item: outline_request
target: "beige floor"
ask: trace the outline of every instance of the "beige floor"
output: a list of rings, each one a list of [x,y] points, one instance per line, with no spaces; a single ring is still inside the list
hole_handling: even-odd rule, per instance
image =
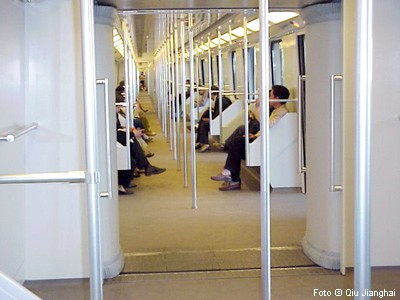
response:
[[[158,134],[149,148],[157,154],[150,160],[153,165],[167,168],[167,172],[160,175],[148,177],[143,176],[135,181],[138,185],[133,195],[120,197],[120,242],[128,263],[132,257],[146,257],[141,262],[143,266],[151,269],[140,269],[147,274],[126,274],[104,282],[104,299],[164,299],[168,300],[205,299],[261,299],[261,277],[259,267],[260,229],[260,206],[259,192],[244,184],[242,191],[222,192],[218,191],[219,183],[213,182],[208,177],[219,172],[227,154],[220,152],[212,152],[197,154],[197,209],[192,209],[191,174],[190,167],[188,171],[188,187],[184,187],[183,163],[178,167],[166,138],[161,133],[153,112],[148,114],[154,129]],[[314,289],[333,293],[337,289],[344,292],[353,287],[352,272],[345,276],[316,267],[303,267],[291,268],[291,257],[279,259],[284,262],[283,268],[272,268],[272,299],[314,299]],[[277,249],[285,247],[299,247],[305,232],[305,200],[303,195],[294,190],[274,190],[271,197],[271,245]],[[73,280],[29,282],[25,285],[44,299],[89,299],[89,288],[87,280]],[[380,268],[373,271],[373,288],[391,290],[398,288],[396,297],[384,299],[400,299],[400,268]],[[345,295],[341,297],[331,296],[323,299],[351,299]],[[129,272],[135,272],[136,265],[126,267]],[[148,98],[142,97],[142,101],[149,107]]]

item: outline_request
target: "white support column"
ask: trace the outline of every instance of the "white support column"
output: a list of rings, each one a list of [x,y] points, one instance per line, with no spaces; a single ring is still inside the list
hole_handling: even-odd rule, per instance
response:
[[[341,191],[330,192],[330,149],[329,145],[330,129],[330,89],[331,75],[342,75],[342,36],[341,3],[329,3],[310,6],[302,10],[301,14],[306,23],[307,37],[306,50],[307,54],[306,61],[307,76],[306,85],[307,100],[306,121],[306,138],[307,176],[307,191],[306,200],[307,204],[306,233],[302,243],[305,254],[317,264],[329,269],[340,269],[341,233]],[[336,86],[335,113],[336,118],[335,122],[336,146],[334,150],[337,164],[335,166],[337,177],[334,182],[342,183],[341,170],[341,104],[342,100],[341,93],[341,84],[339,81]]]

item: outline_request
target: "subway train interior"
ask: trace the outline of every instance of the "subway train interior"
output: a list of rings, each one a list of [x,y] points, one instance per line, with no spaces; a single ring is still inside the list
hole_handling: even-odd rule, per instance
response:
[[[1,0],[0,5],[0,89],[0,104],[3,114],[0,120],[0,299],[313,299],[400,299],[400,201],[398,184],[400,180],[400,87],[396,79],[400,71],[400,39],[397,31],[400,0],[245,0],[171,0],[167,1],[103,0]]]

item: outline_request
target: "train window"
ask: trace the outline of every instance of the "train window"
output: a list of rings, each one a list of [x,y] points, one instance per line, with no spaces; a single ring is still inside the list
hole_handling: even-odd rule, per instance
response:
[[[284,85],[283,78],[284,78],[283,65],[283,51],[281,43],[281,40],[277,41],[273,41],[271,44],[271,55],[272,77],[272,84],[275,85]]]
[[[211,80],[210,79],[209,77],[209,81],[211,81],[211,84],[212,85],[214,85],[214,71],[213,62],[213,58],[212,55],[210,59],[211,71]]]
[[[205,59],[202,59],[200,62],[200,74],[199,79],[201,83],[200,83],[201,85],[205,85],[205,73],[206,75],[205,68]]]
[[[298,35],[297,39],[298,41],[298,45],[299,63],[299,75],[304,75],[306,74],[305,65],[305,36],[303,33],[302,35]]]
[[[232,76],[233,90],[236,90],[237,86],[236,77],[236,51],[232,51],[231,54],[231,58],[232,72]]]
[[[214,82],[215,85],[219,86],[219,66],[220,62],[219,60],[219,56],[216,56],[217,73],[216,85]]]
[[[256,85],[255,70],[256,70],[255,66],[256,64],[255,49],[254,47],[250,47],[249,49],[248,47],[248,89],[250,94],[249,99],[253,99],[255,98],[254,94],[256,91]]]

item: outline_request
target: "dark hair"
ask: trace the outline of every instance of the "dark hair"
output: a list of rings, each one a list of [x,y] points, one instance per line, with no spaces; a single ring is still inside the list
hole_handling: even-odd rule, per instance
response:
[[[272,87],[273,95],[280,99],[288,99],[290,94],[289,90],[284,86],[280,85],[275,85]],[[286,104],[286,102],[282,102],[282,104]]]
[[[219,88],[217,86],[213,85],[212,87],[211,85],[211,91],[215,91],[213,92],[211,92],[211,94],[215,94],[218,93]]]

